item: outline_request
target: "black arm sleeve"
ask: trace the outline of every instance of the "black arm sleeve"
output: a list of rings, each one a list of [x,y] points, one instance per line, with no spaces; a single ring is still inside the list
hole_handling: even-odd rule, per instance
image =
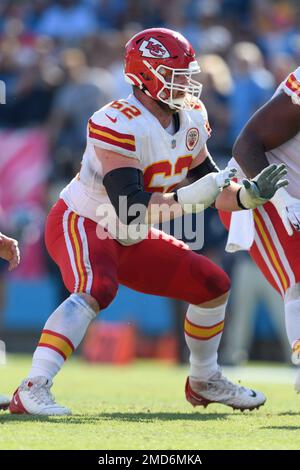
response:
[[[138,222],[144,221],[146,212],[152,193],[144,191],[144,187],[143,174],[141,170],[130,167],[125,167],[121,168],[115,169],[106,174],[103,179],[103,184],[106,190],[110,200],[121,222],[128,225],[133,221],[138,218]],[[139,205],[134,208],[133,205]]]
[[[220,171],[218,167],[209,154],[207,157],[201,164],[194,168],[188,171],[187,177],[189,184],[190,184],[205,176],[206,174],[214,172],[218,172]]]

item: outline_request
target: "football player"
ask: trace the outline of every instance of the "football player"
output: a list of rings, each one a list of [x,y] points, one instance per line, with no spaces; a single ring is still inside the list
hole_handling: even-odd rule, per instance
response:
[[[11,238],[7,237],[0,232],[0,258],[1,258],[9,262],[9,271],[11,271],[17,267],[20,261],[20,255],[17,241]],[[7,409],[9,405],[10,401],[6,396],[0,395],[0,409]]]
[[[53,378],[83,338],[90,322],[111,303],[117,292],[119,283],[142,292],[183,300],[189,303],[185,324],[185,334],[190,353],[191,368],[186,383],[186,398],[193,405],[206,405],[213,402],[222,403],[240,410],[257,408],[266,402],[263,394],[232,383],[223,376],[217,362],[217,352],[224,325],[225,310],[230,286],[229,277],[210,260],[191,251],[185,243],[151,227],[155,223],[168,218],[203,209],[214,203],[217,208],[234,211],[244,207],[253,208],[271,198],[278,188],[287,184],[282,178],[286,171],[283,165],[271,165],[245,186],[229,183],[236,171],[228,170],[219,171],[205,146],[210,130],[204,105],[200,102],[201,84],[193,78],[200,71],[193,48],[181,34],[167,29],[154,28],[137,33],[125,47],[125,78],[134,88],[129,98],[116,100],[94,113],[89,121],[87,131],[87,143],[80,172],[62,192],[58,201],[49,214],[46,225],[46,244],[49,254],[59,266],[65,284],[71,294],[48,319],[33,357],[32,369],[14,394],[10,407],[10,412],[46,415],[70,414],[70,410],[56,403],[50,392]],[[175,189],[180,182],[182,187]]]
[[[253,211],[255,232],[253,244],[250,249],[250,254],[266,278],[282,297],[284,301],[285,320],[287,336],[291,345],[292,361],[298,365],[300,361],[300,155],[299,151],[300,139],[300,66],[286,78],[279,86],[271,100],[258,110],[245,126],[234,145],[233,154],[234,160],[229,164],[239,165],[241,169],[241,175],[253,176],[271,164],[285,164],[288,171],[289,184],[288,189],[281,188],[269,202]],[[295,385],[296,390],[300,392],[300,373],[298,373]],[[228,228],[230,224],[228,215],[223,214],[222,218]]]

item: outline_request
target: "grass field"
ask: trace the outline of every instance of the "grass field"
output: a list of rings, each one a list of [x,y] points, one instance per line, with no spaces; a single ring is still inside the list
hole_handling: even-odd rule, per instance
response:
[[[268,400],[265,406],[257,411],[238,412],[221,405],[211,405],[206,409],[192,408],[184,399],[184,387],[186,369],[159,363],[147,362],[138,362],[128,367],[117,367],[89,365],[75,358],[69,362],[57,379],[54,388],[54,392],[58,401],[72,409],[74,414],[69,417],[38,418],[27,416],[12,416],[5,412],[0,413],[0,449],[144,449],[300,449],[300,395],[296,395],[292,388],[295,370],[270,364],[239,369],[226,369],[226,374],[232,379],[237,380],[241,379],[244,384],[259,388],[267,395]],[[29,369],[30,357],[8,357],[8,365],[0,368],[0,393],[10,394]]]

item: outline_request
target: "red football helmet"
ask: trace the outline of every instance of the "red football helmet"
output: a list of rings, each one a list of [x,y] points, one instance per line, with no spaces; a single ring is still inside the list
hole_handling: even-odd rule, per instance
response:
[[[192,80],[192,75],[200,72],[200,67],[195,57],[195,53],[189,42],[178,32],[162,28],[151,28],[138,33],[129,40],[125,47],[125,78],[127,82],[140,88],[149,96],[156,100],[159,100],[167,104],[173,109],[191,109],[196,105],[197,101],[201,94],[202,86],[199,82]]]

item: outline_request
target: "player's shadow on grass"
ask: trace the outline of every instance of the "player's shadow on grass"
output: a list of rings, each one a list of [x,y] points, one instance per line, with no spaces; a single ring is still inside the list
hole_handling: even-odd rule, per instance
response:
[[[137,422],[146,423],[161,421],[209,421],[224,420],[235,415],[232,413],[207,413],[203,411],[198,413],[181,413],[159,412],[154,413],[150,412],[127,412],[123,413],[119,412],[109,412],[92,415],[75,415],[60,417],[54,416],[50,417],[21,415],[15,415],[3,414],[0,418],[0,425],[2,423],[9,424],[7,423],[25,422],[29,421],[34,422],[42,422],[70,424],[96,424],[105,421]]]
[[[286,412],[284,412],[278,413],[278,416],[300,416],[300,412],[288,411]]]
[[[221,420],[228,419],[226,418],[232,414],[228,413],[207,413],[204,411],[200,412],[188,413],[154,412],[148,411],[150,412],[111,412],[101,413],[98,415],[99,419],[107,421],[108,420],[118,421],[133,422],[143,422],[166,421],[179,421],[183,420],[192,421],[197,421],[201,420],[205,421],[216,420],[218,419]]]
[[[261,429],[266,429],[271,430],[269,429],[281,431],[283,430],[292,431],[298,431],[299,433],[300,425],[298,426],[267,426],[259,428]]]

